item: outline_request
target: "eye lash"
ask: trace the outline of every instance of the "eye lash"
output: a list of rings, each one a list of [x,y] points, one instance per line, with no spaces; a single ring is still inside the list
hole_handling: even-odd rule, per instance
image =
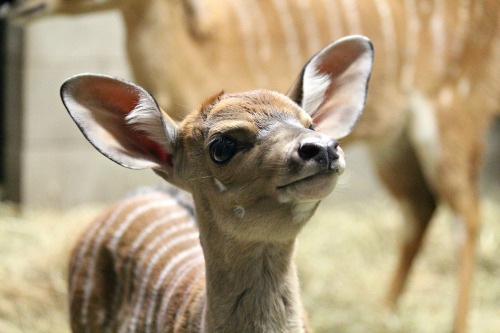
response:
[[[243,151],[251,149],[254,145],[252,143],[244,142],[240,142],[236,141],[237,145],[238,151]]]
[[[225,135],[218,135],[216,136],[215,136],[208,141],[207,146],[208,148],[218,141],[222,140],[224,138],[229,138],[231,140],[237,142],[233,138]]]
[[[222,139],[220,138],[227,138],[236,143],[236,148],[237,146],[238,151],[243,150],[247,150],[253,147],[254,145],[253,143],[242,141],[240,141],[231,136],[227,135],[217,135],[209,141],[208,140],[207,146],[208,148],[216,142],[220,140]]]

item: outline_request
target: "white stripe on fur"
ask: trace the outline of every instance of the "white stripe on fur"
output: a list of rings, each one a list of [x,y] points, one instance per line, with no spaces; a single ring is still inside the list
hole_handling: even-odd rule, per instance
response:
[[[286,50],[291,70],[296,71],[300,69],[302,60],[302,56],[299,44],[297,31],[296,29],[296,25],[293,20],[287,0],[272,0],[274,6],[279,13],[278,18],[285,38],[286,44]]]
[[[418,9],[415,0],[404,0],[407,22],[407,31],[406,35],[407,47],[405,50],[405,54],[404,61],[402,65],[401,82],[401,86],[405,91],[409,91],[414,86],[415,66],[415,60],[418,54],[419,44],[419,36],[421,25],[418,16]],[[391,50],[396,54],[397,54],[397,50]]]
[[[311,0],[303,0],[298,2],[298,6],[300,7],[300,10],[303,28],[306,34],[307,52],[308,56],[314,55],[321,47],[319,28],[318,28],[311,2]]]
[[[94,284],[93,278],[97,261],[99,247],[100,249],[103,241],[112,223],[111,222],[99,230],[91,252],[91,258],[85,279],[83,282],[84,288],[84,297],[82,302],[81,317],[82,324],[86,325],[88,318],[88,310],[90,298]],[[133,210],[126,218],[120,226],[118,230],[120,235],[127,229],[123,226],[127,227],[141,215],[155,208],[163,206],[168,202],[170,203],[175,200],[170,199],[168,200],[162,200],[158,201],[156,200],[146,204],[144,204]],[[119,237],[112,239],[116,240],[116,244],[119,240]],[[117,253],[115,251],[111,253]]]
[[[167,267],[164,268],[156,282],[153,290],[154,294],[148,310],[146,320],[146,333],[151,333],[153,317],[155,310],[158,296],[158,292],[161,286],[166,286],[164,292],[169,292],[164,296],[162,297],[159,309],[157,313],[157,320],[156,331],[159,331],[159,327],[163,326],[165,321],[166,317],[161,315],[166,314],[170,300],[180,283],[184,281],[187,274],[189,274],[193,269],[198,267],[203,269],[204,257],[200,247],[198,247],[199,252],[195,257],[188,260],[183,263],[183,266],[173,273],[176,274],[170,278],[167,285],[166,280],[168,274]]]
[[[326,20],[330,31],[330,40],[334,40],[345,34],[342,27],[339,8],[337,1],[327,0],[322,0],[328,19]]]
[[[395,23],[392,14],[390,5],[388,4],[388,0],[375,0],[374,3],[380,18],[380,23],[382,34],[383,34],[384,52],[385,59],[384,64],[384,72],[389,80],[396,77],[397,61],[397,56],[398,52],[397,45],[397,38],[395,28]]]
[[[177,219],[190,216],[185,210],[181,210],[178,212],[174,212],[169,215],[162,217],[150,224],[140,233],[132,244],[129,251],[126,256],[125,262],[121,271],[125,273],[124,281],[118,280],[114,290],[111,310],[111,314],[116,312],[124,294],[119,293],[124,284],[125,286],[129,285],[131,272],[130,271],[131,258],[135,257],[137,251],[143,243],[145,239],[159,228],[164,226],[173,221],[178,223]],[[111,332],[112,326],[111,324],[107,326],[107,332]],[[185,224],[186,228],[187,229],[193,226],[190,224]]]
[[[199,235],[198,233],[189,233],[191,234],[182,235],[176,238],[175,239],[159,248],[150,259],[145,271],[142,276],[141,282],[139,286],[134,308],[130,317],[130,321],[127,329],[132,333],[136,332],[136,328],[141,309],[148,289],[150,279],[154,269],[160,259],[166,254],[178,245],[197,239],[198,239]],[[177,254],[171,258],[167,266],[169,270],[176,264],[189,255],[199,250],[199,246],[194,246]]]
[[[348,34],[351,35],[359,34],[362,32],[362,28],[360,18],[360,14],[357,8],[356,1],[358,0],[342,0],[343,5],[344,9],[344,18],[346,19],[348,27]]]

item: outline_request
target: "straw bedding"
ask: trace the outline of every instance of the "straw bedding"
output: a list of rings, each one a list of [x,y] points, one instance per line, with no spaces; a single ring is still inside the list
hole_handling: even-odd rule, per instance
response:
[[[312,325],[317,332],[386,332],[390,333],[401,332],[445,332],[450,328],[456,293],[456,252],[451,217],[448,211],[441,209],[429,232],[424,251],[417,261],[408,287],[396,312],[390,312],[381,305],[381,300],[396,258],[398,237],[404,231],[399,212],[390,201],[382,200],[340,206],[331,199],[323,205],[301,235],[297,259],[302,286],[303,299],[310,314]],[[102,205],[86,205],[61,212],[36,210],[19,212],[16,207],[0,204],[0,332],[13,333],[23,332],[38,333],[69,332],[66,307],[66,274],[67,260],[71,247],[79,233],[103,207]],[[500,208],[497,201],[485,200],[483,204],[483,221],[470,315],[471,333],[496,333],[500,325]]]

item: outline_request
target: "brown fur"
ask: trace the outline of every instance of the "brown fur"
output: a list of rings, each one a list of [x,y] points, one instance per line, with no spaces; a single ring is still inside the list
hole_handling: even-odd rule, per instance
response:
[[[161,110],[154,99],[144,88],[123,80],[98,74],[77,75],[65,81],[61,88],[61,98],[70,115],[89,142],[108,158],[125,167],[136,169],[152,169],[167,181],[191,193],[194,203],[199,236],[182,201],[170,196],[154,192],[127,199],[108,211],[90,227],[74,251],[71,261],[69,287],[72,327],[74,332],[246,332],[280,332],[299,333],[310,332],[300,298],[298,278],[293,258],[298,234],[314,213],[320,201],[332,191],[345,167],[343,152],[334,138],[328,135],[348,135],[362,112],[373,61],[373,49],[369,39],[351,36],[329,44],[307,63],[299,75],[289,96],[266,90],[212,96],[179,124]]]
[[[203,332],[309,332],[300,300],[296,269],[292,261],[295,247],[295,238],[305,221],[294,222],[294,202],[278,205],[276,186],[289,176],[290,170],[273,167],[287,160],[285,153],[289,150],[284,143],[301,133],[301,127],[309,128],[312,120],[295,105],[278,94],[264,91],[257,91],[248,93],[213,97],[181,124],[178,131],[179,143],[175,145],[174,172],[164,176],[169,180],[176,178],[175,182],[192,193],[196,207],[198,224],[206,269],[200,264],[186,278],[186,289],[180,286],[165,313],[158,313],[159,305],[155,306],[154,321],[161,315],[169,326],[161,329],[170,332],[198,332],[204,324]],[[120,204],[103,214],[83,237],[73,254],[70,282],[72,328],[74,332],[104,332],[107,328],[117,332],[126,327],[142,332],[150,329],[147,323],[147,305],[152,303],[153,281],[142,287],[141,279],[148,274],[147,265],[165,244],[177,240],[173,236],[148,252],[145,248],[154,241],[158,234],[189,218],[179,218],[152,233],[134,253],[131,246],[148,226],[183,209],[179,204],[172,207],[160,206],[139,216],[118,238],[119,231],[136,209],[170,198],[167,194],[153,193],[126,199],[128,203],[123,210]],[[274,138],[268,134],[265,140],[259,141],[259,149],[254,149],[232,161],[230,167],[222,168],[211,163],[205,151],[206,141],[223,130],[234,137],[254,141],[262,129],[286,119],[299,119],[299,127],[288,129],[281,124]],[[197,252],[202,253],[196,238],[187,243],[176,246],[151,268],[151,280],[175,259],[175,255],[190,248],[198,248]],[[79,273],[75,266],[86,269],[95,264],[94,277]],[[139,312],[134,312],[141,290],[146,294]],[[90,297],[86,302],[85,295],[88,281],[92,281],[94,286]],[[237,204],[245,208],[244,217],[235,216],[234,208]],[[220,179],[228,188],[227,192],[217,188],[213,179]],[[197,281],[193,288],[193,276],[206,273],[206,287],[204,278]],[[157,292],[163,296],[170,286],[167,281]],[[263,161],[258,174],[251,172],[256,166],[255,161]],[[183,233],[197,232],[194,225]],[[82,310],[88,302],[88,314],[84,316]],[[233,129],[230,124],[239,120],[239,125]],[[118,247],[110,245],[119,238]],[[272,167],[266,170],[266,163]],[[148,259],[142,253],[149,253]]]

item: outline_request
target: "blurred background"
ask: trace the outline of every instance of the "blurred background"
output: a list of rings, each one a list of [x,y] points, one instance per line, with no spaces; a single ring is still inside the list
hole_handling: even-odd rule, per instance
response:
[[[3,200],[0,204],[0,332],[68,332],[65,295],[66,261],[73,242],[79,232],[105,205],[140,186],[157,184],[159,180],[150,172],[129,170],[119,167],[96,152],[81,135],[60,102],[59,87],[66,78],[79,73],[94,72],[132,79],[123,44],[125,40],[123,24],[119,12],[108,11],[100,13],[68,17],[51,17],[38,20],[20,28],[3,22],[1,27],[0,146],[0,192]],[[456,290],[456,261],[451,216],[445,208],[440,209],[397,312],[386,311],[380,303],[394,264],[403,222],[398,208],[378,182],[363,145],[353,145],[346,152],[348,172],[340,188],[323,203],[314,219],[301,237],[298,258],[304,299],[311,316],[312,325],[319,332],[440,332],[448,330],[451,324]],[[477,273],[475,277],[470,326],[473,333],[495,333],[500,326],[500,180],[500,122],[497,118],[488,135],[487,153],[481,179],[481,193],[483,200],[483,219]]]

